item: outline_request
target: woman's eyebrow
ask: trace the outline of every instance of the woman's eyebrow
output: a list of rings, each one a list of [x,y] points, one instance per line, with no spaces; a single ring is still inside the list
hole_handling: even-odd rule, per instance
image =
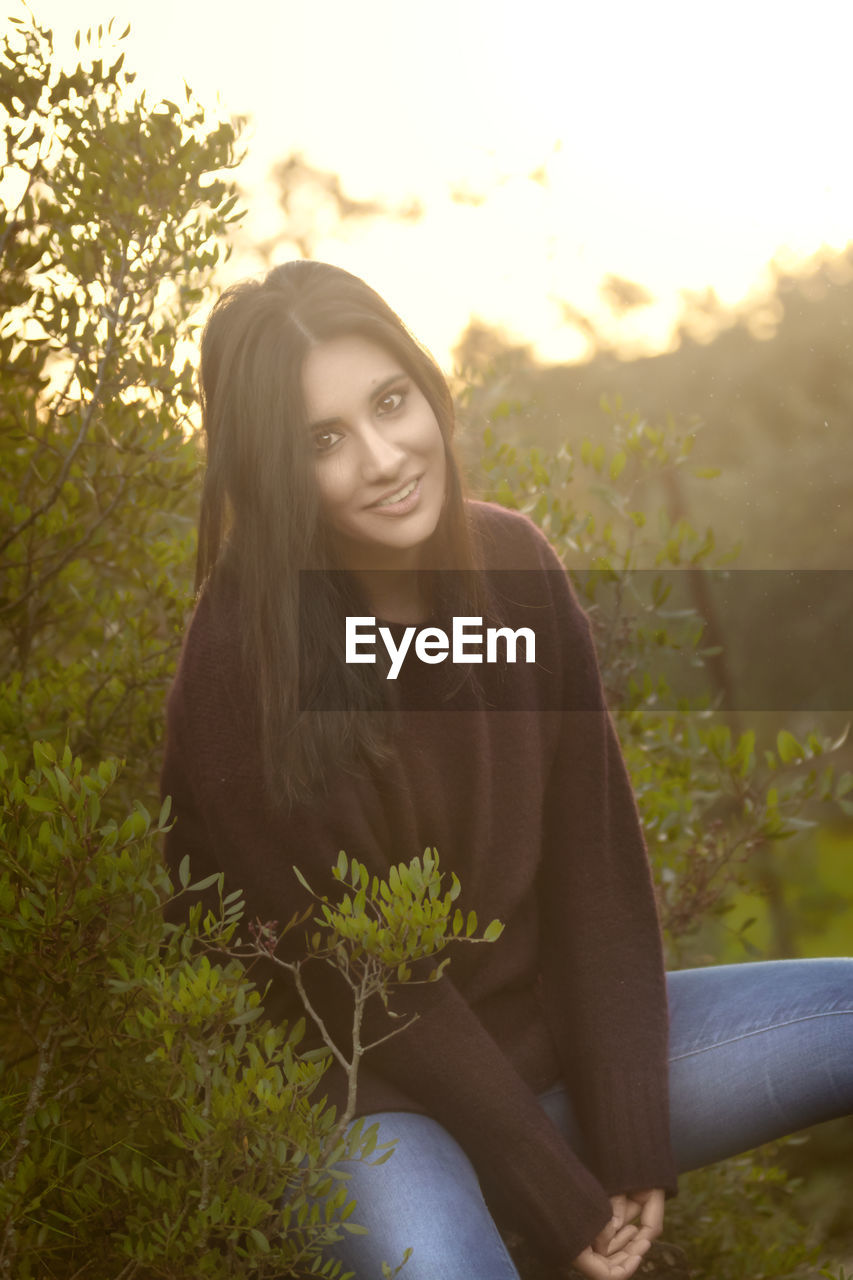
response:
[[[400,369],[382,380],[370,393],[371,399],[375,399],[391,386],[395,383],[408,376],[404,371]]]
[[[378,385],[369,392],[369,399],[374,400],[381,396],[387,389],[399,381],[408,377],[404,370],[400,369],[380,381]],[[311,422],[308,427],[309,432],[324,429],[337,425],[341,420],[338,415]]]

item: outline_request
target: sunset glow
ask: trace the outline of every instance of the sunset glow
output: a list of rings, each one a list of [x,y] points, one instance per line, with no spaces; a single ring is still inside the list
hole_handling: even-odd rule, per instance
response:
[[[186,80],[212,111],[250,115],[247,158],[240,176],[251,211],[245,244],[266,239],[282,225],[266,176],[273,162],[297,150],[317,169],[339,173],[345,190],[358,199],[377,198],[396,208],[416,200],[424,210],[418,221],[369,220],[335,232],[320,225],[312,253],[357,271],[385,294],[444,363],[471,314],[502,328],[552,362],[582,358],[587,340],[564,319],[566,302],[629,353],[668,345],[685,290],[698,294],[711,287],[727,306],[766,284],[773,256],[793,260],[853,238],[853,175],[845,159],[849,132],[848,69],[853,10],[824,0],[805,7],[723,1],[710,10],[663,0],[640,6],[621,0],[596,5],[436,0],[427,9],[394,0],[369,0],[357,7],[340,0],[247,0],[241,5],[151,0],[145,7],[117,0],[31,0],[37,18],[54,29],[61,58],[73,58],[73,30],[117,17],[119,31],[130,21],[126,64],[138,72],[137,87],[177,99]],[[617,316],[600,290],[605,276],[638,282],[655,301]],[[263,265],[245,249],[235,257],[233,275],[259,272]],[[276,260],[296,253],[292,245],[281,245]],[[23,10],[6,0],[4,15]]]

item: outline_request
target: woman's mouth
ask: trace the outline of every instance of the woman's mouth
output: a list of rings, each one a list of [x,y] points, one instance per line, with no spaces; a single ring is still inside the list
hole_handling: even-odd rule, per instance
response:
[[[421,476],[406,483],[393,493],[373,504],[371,509],[389,514],[400,515],[405,514],[414,507],[419,499],[421,490],[420,486]]]

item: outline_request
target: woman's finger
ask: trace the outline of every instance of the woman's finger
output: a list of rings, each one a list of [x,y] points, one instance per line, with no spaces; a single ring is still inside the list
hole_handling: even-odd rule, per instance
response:
[[[601,1230],[593,1241],[592,1248],[598,1253],[606,1253],[610,1247],[610,1243],[616,1233],[616,1220],[611,1218],[606,1227],[603,1225]]]
[[[609,1257],[628,1247],[631,1242],[637,1238],[638,1233],[638,1229],[636,1225],[632,1223],[626,1223],[626,1225],[612,1237],[605,1252]]]
[[[640,1227],[649,1239],[655,1239],[662,1233],[665,1208],[665,1192],[661,1189],[655,1189],[644,1193],[635,1193],[642,1206],[640,1221]]]
[[[625,1222],[625,1209],[626,1197],[621,1194],[610,1196],[612,1212],[611,1218],[599,1234],[594,1239],[592,1248],[598,1252],[605,1255],[609,1252],[614,1238],[623,1226]]]
[[[618,1229],[615,1218],[611,1218],[610,1220],[602,1230],[595,1238],[591,1247],[595,1251],[603,1255],[607,1254]]]

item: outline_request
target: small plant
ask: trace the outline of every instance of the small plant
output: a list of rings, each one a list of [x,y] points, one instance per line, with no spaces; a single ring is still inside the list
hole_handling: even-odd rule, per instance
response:
[[[397,985],[437,981],[450,961],[446,958],[424,972],[424,964],[452,942],[496,942],[504,929],[500,921],[493,920],[479,938],[476,911],[463,912],[453,906],[460,892],[459,879],[452,874],[451,887],[443,893],[438,850],[426,848],[423,857],[391,866],[387,880],[369,876],[365,866],[341,851],[332,873],[335,880],[352,888],[335,904],[314,893],[303,874],[295,867],[296,878],[317,901],[321,913],[313,922],[320,927],[309,938],[306,958],[287,962],[275,954],[281,936],[275,923],[254,927],[254,945],[237,953],[246,958],[267,956],[293,977],[303,1005],[322,1036],[323,1042],[346,1073],[348,1088],[346,1105],[338,1127],[342,1132],[355,1114],[358,1069],[362,1056],[389,1036],[367,1043],[363,1041],[364,1018],[370,1001],[378,997],[389,1012],[389,995]],[[353,1007],[349,1055],[330,1033],[320,1013],[314,1007],[302,977],[306,965],[319,959],[342,973],[352,995]],[[413,966],[425,976],[415,978]],[[391,1034],[403,1029],[407,1022],[394,1029]]]

